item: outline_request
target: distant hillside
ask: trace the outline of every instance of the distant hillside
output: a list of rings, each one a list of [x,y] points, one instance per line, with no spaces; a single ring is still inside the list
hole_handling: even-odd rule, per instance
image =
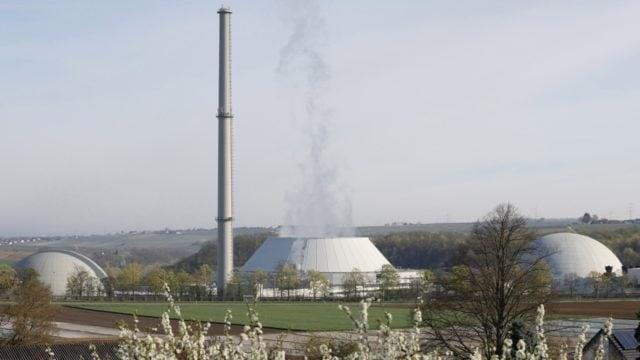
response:
[[[427,268],[436,269],[451,266],[455,264],[457,254],[456,249],[467,240],[469,234],[459,233],[436,233],[420,231],[415,231],[411,232],[406,232],[372,236],[371,238],[374,244],[393,265],[400,268],[417,269],[423,269]]]
[[[102,266],[120,266],[132,262],[136,262],[145,265],[157,264],[162,265],[170,265],[200,251],[202,246],[215,240],[218,231],[214,229],[167,230],[145,231],[102,235],[35,237],[5,238],[0,240],[0,260],[3,257],[20,258],[36,251],[46,249],[67,249],[77,251],[93,259]],[[268,229],[260,228],[239,228],[235,230],[236,234],[247,234],[264,233]]]
[[[167,229],[154,231],[133,231],[126,233],[99,235],[84,235],[39,237],[27,237],[3,239],[3,242],[13,242],[12,247],[36,247],[59,248],[88,248],[111,249],[136,248],[144,249],[152,247],[158,249],[193,248],[193,252],[197,252],[203,243],[216,239],[217,235],[217,229],[198,229],[176,230]],[[266,228],[235,228],[235,234],[248,234],[266,232]]]
[[[0,238],[0,260],[15,261],[28,254],[41,249],[56,248],[76,250],[94,259],[102,266],[110,265],[119,266],[131,262],[138,262],[144,264],[175,265],[184,268],[189,268],[201,263],[215,264],[215,241],[217,233],[215,229],[168,230],[146,231],[102,235]],[[452,262],[449,245],[459,241],[470,232],[474,223],[443,223],[441,224],[395,224],[384,226],[359,227],[355,230],[358,235],[371,237],[378,248],[394,265],[405,268],[431,267],[436,268]],[[611,248],[625,264],[640,265],[640,240],[632,233],[638,226],[622,224],[583,224],[571,219],[530,219],[528,224],[540,234],[563,231],[573,231],[591,236],[601,241]],[[247,260],[268,235],[277,233],[277,228],[256,228],[236,228],[235,264],[241,265]]]
[[[458,248],[467,240],[472,224],[432,224],[430,225],[407,225],[361,228],[357,230],[361,236],[369,236],[374,244],[393,265],[400,268],[419,269],[427,268],[438,269],[459,264]],[[567,231],[573,231],[591,236],[607,245],[626,264],[640,264],[640,227],[629,225],[610,225],[606,224],[588,225],[574,223],[570,224],[566,221],[542,221],[528,224],[539,234]],[[239,267],[243,265],[268,236],[275,235],[272,231],[252,234],[237,235],[234,240],[234,263]],[[175,264],[175,268],[193,270],[203,263],[215,267],[217,250],[216,244],[212,241],[207,243],[196,253],[187,257]],[[417,228],[427,228],[431,230],[449,230],[449,232],[440,232],[413,230]]]
[[[467,235],[458,233],[441,233],[415,232],[402,232],[386,235],[371,236],[372,241],[391,263],[400,268],[439,268],[451,265],[455,260],[455,248],[467,239]],[[234,264],[240,268],[265,240],[269,236],[276,235],[272,233],[267,232],[258,234],[238,235],[234,238]],[[172,268],[191,271],[203,264],[207,264],[215,268],[217,256],[217,244],[213,241],[205,244],[198,252],[183,259],[175,264]]]
[[[262,232],[251,234],[242,234],[234,236],[234,264],[239,267],[246,262],[249,258],[264,241],[269,236],[276,235],[271,232]],[[194,270],[203,264],[208,264],[214,269],[217,263],[217,245],[216,241],[211,241],[204,244],[199,251],[191,255],[176,263],[172,268],[190,271]]]
[[[465,223],[441,223],[419,224],[412,223],[402,224],[394,224],[382,226],[366,226],[357,228],[356,233],[360,236],[372,236],[385,235],[408,232],[448,233],[460,233],[465,234],[470,232],[475,222],[467,222]],[[565,229],[569,226],[577,224],[577,220],[573,219],[528,219],[528,226],[541,232]],[[588,225],[590,226],[601,226],[599,223],[598,225]],[[608,226],[604,224],[602,226]]]
[[[124,233],[96,235],[44,236],[0,237],[0,250],[14,250],[23,249],[29,251],[41,248],[92,249],[110,249],[119,250],[135,248],[140,249],[176,249],[192,254],[197,252],[203,244],[216,239],[217,235],[217,229],[186,229],[182,230],[166,229],[151,231],[133,231]],[[395,224],[383,226],[365,226],[356,228],[355,232],[360,236],[374,236],[408,232],[455,233],[468,233],[472,227],[474,223],[435,223],[433,224]],[[550,228],[563,228],[576,224],[577,220],[565,219],[541,219],[537,220],[530,220],[529,225],[535,228],[545,229]],[[277,233],[277,228],[252,227],[234,228],[235,235],[246,235],[264,233]],[[588,225],[593,227],[598,225]]]

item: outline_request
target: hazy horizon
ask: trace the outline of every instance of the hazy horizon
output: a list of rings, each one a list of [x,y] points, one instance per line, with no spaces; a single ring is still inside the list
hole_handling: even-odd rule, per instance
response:
[[[349,196],[354,225],[380,225],[397,221],[430,223],[475,221],[501,202],[511,202],[529,217],[576,218],[586,211],[610,218],[640,217],[640,120],[640,22],[640,2],[605,3],[596,1],[545,3],[484,1],[370,2],[320,2],[325,33],[317,45],[330,72],[325,99],[331,110],[328,120],[328,158],[335,162],[337,185]],[[89,3],[71,0],[38,1],[0,0],[0,214],[0,235],[100,234],[147,229],[215,228],[217,185],[217,43],[219,3],[153,1]],[[276,72],[283,48],[290,37],[285,0],[256,2],[233,0],[224,3],[232,8],[235,213],[235,227],[268,226],[285,223],[288,200],[299,182],[306,149],[305,125],[297,113],[299,88],[279,78]]]

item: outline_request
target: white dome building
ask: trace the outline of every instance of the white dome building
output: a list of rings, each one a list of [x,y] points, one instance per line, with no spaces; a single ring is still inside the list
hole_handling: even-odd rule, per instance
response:
[[[622,273],[622,264],[615,254],[603,244],[598,241],[583,235],[572,233],[555,233],[538,238],[535,243],[536,247],[540,254],[552,254],[545,259],[555,279],[561,281],[569,274],[575,274],[581,278],[586,278],[592,270],[604,274],[606,266],[611,266],[613,272],[619,275]]]
[[[74,274],[77,268],[82,269],[88,272],[90,276],[99,280],[107,277],[106,272],[97,264],[89,258],[83,255],[72,251],[62,250],[48,250],[35,253],[23,259],[14,266],[18,269],[24,269],[33,268],[39,275],[39,280],[44,284],[49,286],[54,296],[64,296],[66,292],[67,281],[68,277]]]
[[[281,265],[288,264],[292,265],[301,271],[315,270],[324,273],[334,285],[342,284],[343,276],[356,268],[364,274],[369,281],[375,281],[375,276],[381,269],[383,265],[391,265],[385,257],[373,244],[367,237],[313,238],[269,237],[242,267],[245,272],[253,272],[259,269],[269,272],[276,272]]]

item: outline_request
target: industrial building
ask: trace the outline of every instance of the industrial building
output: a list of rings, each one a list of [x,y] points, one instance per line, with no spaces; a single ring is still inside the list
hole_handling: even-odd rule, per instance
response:
[[[106,272],[97,264],[89,258],[76,252],[65,250],[48,250],[35,253],[23,259],[16,264],[16,269],[33,269],[38,273],[40,281],[50,287],[53,296],[65,296],[67,289],[67,279],[79,269],[87,271],[90,276],[98,280],[108,277]]]
[[[576,276],[579,278],[587,278],[591,272],[605,273],[607,267],[610,266],[612,272],[618,275],[622,275],[622,264],[615,254],[602,243],[590,237],[574,233],[555,233],[540,237],[535,242],[536,250],[542,255],[549,255],[545,260],[549,266],[555,280],[561,282],[569,276]]]
[[[253,272],[259,269],[269,272],[276,272],[281,265],[288,264],[292,265],[299,271],[315,270],[325,274],[333,286],[342,284],[343,277],[348,273],[356,269],[362,272],[368,282],[375,283],[376,275],[381,269],[383,265],[390,265],[389,261],[383,255],[367,237],[355,237],[323,238],[319,237],[307,238],[281,237],[269,237],[242,267],[245,272]]]

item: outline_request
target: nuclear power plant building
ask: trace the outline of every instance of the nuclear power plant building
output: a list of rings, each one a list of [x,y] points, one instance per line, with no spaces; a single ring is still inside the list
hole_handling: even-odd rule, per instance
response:
[[[537,249],[540,255],[547,256],[545,260],[549,266],[554,279],[558,282],[563,282],[569,276],[580,278],[588,278],[591,272],[605,273],[609,266],[612,273],[622,275],[622,264],[616,255],[602,243],[590,237],[574,233],[555,233],[539,237],[535,243]]]
[[[333,285],[341,285],[345,275],[356,269],[363,273],[369,283],[374,282],[383,265],[391,264],[367,237],[310,238],[278,237],[269,237],[245,264],[243,268],[244,272],[253,272],[259,269],[272,273],[277,272],[282,265],[287,264],[294,266],[299,271],[315,270],[325,274]]]
[[[108,277],[106,273],[99,265],[89,258],[76,252],[65,250],[48,250],[38,252],[23,259],[15,265],[16,269],[32,269],[36,271],[41,282],[50,287],[53,296],[65,296],[67,292],[67,281],[70,276],[74,275],[76,271],[83,270],[87,272],[90,278],[98,280]]]

